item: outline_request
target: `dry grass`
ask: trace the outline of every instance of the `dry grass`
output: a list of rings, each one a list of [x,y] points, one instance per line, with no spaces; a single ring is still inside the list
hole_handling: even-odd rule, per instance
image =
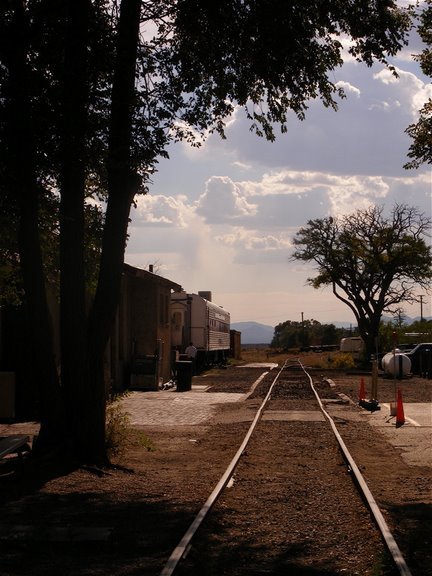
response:
[[[250,348],[242,348],[241,357],[241,363],[261,362],[273,362],[282,365],[288,359],[299,358],[305,364],[311,367],[323,369],[331,368],[336,369],[348,369],[354,367],[354,363],[350,354],[342,354],[338,351],[324,352],[302,352],[295,350],[288,352],[275,349],[262,347]]]

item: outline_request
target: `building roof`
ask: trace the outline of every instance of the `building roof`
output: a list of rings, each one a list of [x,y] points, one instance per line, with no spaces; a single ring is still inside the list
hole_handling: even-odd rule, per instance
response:
[[[177,292],[182,290],[181,285],[154,273],[143,269],[137,268],[126,263],[124,263],[124,274],[131,277],[141,278],[148,281],[156,283],[169,288]]]

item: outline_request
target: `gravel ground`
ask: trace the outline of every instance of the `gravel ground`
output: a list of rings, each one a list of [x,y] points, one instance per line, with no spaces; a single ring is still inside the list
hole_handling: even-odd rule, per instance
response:
[[[118,467],[99,476],[87,468],[54,474],[47,466],[27,469],[24,477],[0,476],[3,527],[0,532],[0,576],[100,575],[157,575],[180,538],[234,456],[267,388],[277,373],[273,370],[246,401],[220,405],[213,420],[199,426],[145,427],[131,432],[126,452],[118,463]],[[214,551],[202,557],[195,546],[182,569],[185,574],[282,574],[290,568],[289,574],[387,576],[389,572],[385,551],[354,491],[348,489],[343,497],[331,487],[347,480],[346,470],[322,422],[307,423],[269,420],[260,424],[262,433],[254,438],[243,463],[237,468],[234,486],[219,503],[202,536]],[[396,537],[414,576],[432,576],[430,467],[407,465],[378,429],[367,425],[357,404],[360,375],[334,371],[313,371],[313,378],[324,397],[337,399],[340,392],[352,398],[354,403],[343,406],[345,416],[340,431],[358,464]],[[211,391],[248,392],[263,369],[230,367],[226,370],[215,370],[196,381],[204,381]],[[316,409],[301,389],[294,387],[288,396],[274,394],[269,408],[274,411]],[[404,386],[405,402],[431,402],[432,380],[411,379]],[[379,401],[385,402],[394,400],[394,382],[379,379]],[[224,571],[234,555],[242,559],[236,570]],[[243,504],[245,493],[265,507]],[[244,557],[256,560],[256,571],[246,568]],[[151,441],[153,449],[149,451],[142,441],[142,431]],[[264,437],[267,449],[262,452],[260,443]],[[226,534],[233,545],[227,547]],[[271,513],[263,516],[263,509]]]

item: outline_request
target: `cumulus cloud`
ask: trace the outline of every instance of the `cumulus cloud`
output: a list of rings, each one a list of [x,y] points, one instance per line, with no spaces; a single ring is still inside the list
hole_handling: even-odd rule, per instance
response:
[[[336,215],[350,214],[355,210],[363,210],[377,203],[387,195],[389,188],[379,177],[371,177],[360,180],[356,178],[348,179],[345,182],[336,184],[328,189],[329,197],[331,208],[331,214]]]
[[[372,199],[383,198],[388,194],[389,186],[381,176],[367,176],[357,175],[349,176],[317,172],[284,170],[264,174],[260,181],[241,182],[237,184],[243,191],[246,196],[254,197],[254,201],[257,202],[257,197],[263,197],[271,195],[293,195],[300,199],[315,192],[319,192],[321,196],[320,200],[324,201],[322,194],[327,195],[332,204],[334,199],[342,196],[348,199],[352,206],[352,199],[360,196]]]
[[[348,82],[344,81],[339,81],[335,84],[338,88],[342,88],[346,94],[350,94],[349,93],[353,94],[358,98],[360,97],[361,93],[360,89]]]
[[[246,197],[253,197],[254,201],[258,208],[257,213],[262,227],[266,229],[270,226],[285,227],[304,222],[312,218],[321,218],[331,214],[351,213],[354,208],[365,208],[379,201],[384,201],[389,194],[390,186],[386,179],[380,176],[371,176],[355,175],[349,176],[317,172],[281,170],[262,175],[262,179],[258,181],[244,181],[237,183]],[[256,227],[255,221],[252,225]]]
[[[212,230],[216,225],[218,231],[214,235],[226,244],[237,245],[240,241],[247,249],[254,243],[255,247],[275,248],[280,242],[279,231],[284,231],[303,225],[307,220],[351,212],[355,209],[363,209],[375,204],[394,203],[395,199],[403,200],[404,196],[422,209],[427,209],[427,195],[430,191],[430,173],[406,173],[404,178],[393,178],[371,175],[345,175],[314,171],[299,171],[284,169],[262,174],[260,178],[236,181],[227,176],[212,176],[206,182],[204,191],[196,202],[189,202],[186,196],[146,196],[139,199],[137,208],[133,216],[134,226],[174,230],[189,228]],[[255,230],[262,231],[256,236]],[[226,230],[221,234],[220,229]]]
[[[226,234],[222,235],[216,236],[215,240],[229,246],[241,246],[246,249],[255,251],[259,250],[264,251],[270,251],[290,248],[292,244],[289,238],[284,233],[274,234],[264,234],[254,230],[249,230],[239,227]]]
[[[222,246],[231,249],[231,255],[233,264],[238,265],[269,265],[277,263],[281,265],[285,265],[287,260],[287,255],[293,246],[289,236],[289,231],[276,231],[273,233],[267,233],[264,231],[248,229],[240,227],[233,229],[225,234],[216,236],[215,241]]]
[[[192,149],[183,142],[169,148],[170,160],[161,159],[150,195],[138,198],[137,208],[133,210],[127,256],[136,265],[159,261],[164,275],[190,291],[209,289],[218,298],[217,294],[240,293],[239,301],[218,300],[236,319],[241,305],[245,307],[244,320],[262,320],[274,313],[276,322],[290,318],[286,301],[281,316],[280,305],[271,294],[289,294],[288,301],[294,310],[321,310],[319,320],[335,301],[332,295],[326,300],[321,292],[305,289],[304,284],[311,271],[304,265],[288,263],[293,235],[310,219],[348,213],[378,203],[388,210],[397,202],[415,206],[430,215],[431,172],[428,165],[414,171],[404,171],[410,140],[405,131],[432,92],[432,87],[415,62],[405,59],[406,53],[393,61],[398,67],[399,78],[395,78],[379,64],[369,68],[347,57],[343,67],[334,71],[334,83],[344,88],[348,97],[340,101],[338,113],[324,108],[319,101],[311,102],[304,123],[289,115],[288,134],[282,134],[272,144],[249,133],[249,122],[242,111],[237,108],[227,127],[227,139],[222,141],[217,135],[209,135],[202,148]],[[264,301],[269,304],[263,318],[257,318],[254,311]],[[252,286],[258,300],[247,299]],[[331,320],[343,319],[342,315],[334,315]]]
[[[297,194],[309,191],[317,185],[317,174],[313,172],[290,170],[275,170],[268,173],[264,173],[260,180],[241,181],[236,184],[243,192],[246,196],[251,197],[274,195],[284,195]],[[323,184],[320,180],[319,185]]]
[[[158,195],[147,195],[138,197],[136,201],[136,207],[132,214],[135,226],[147,226],[170,227],[185,228],[193,213],[193,208],[188,205],[188,200],[186,196],[179,195],[178,197]]]
[[[307,193],[313,190],[320,189],[328,189],[329,187],[342,185],[357,180],[361,181],[363,177],[351,177],[341,176],[323,172],[311,171],[283,170],[276,170],[269,173],[265,173],[260,181],[247,181],[239,182],[238,186],[243,190],[246,195],[256,197],[256,196],[279,195],[295,195]]]
[[[417,76],[411,72],[396,68],[398,75],[397,79],[389,70],[383,69],[374,75],[373,78],[378,81],[387,86],[391,85],[392,89],[392,100],[387,102],[389,109],[395,106],[400,107],[402,101],[408,103],[408,109],[413,117],[417,116],[419,110],[429,98],[432,98],[432,84],[424,82]]]
[[[200,197],[196,204],[196,208],[197,214],[201,215],[208,222],[216,223],[229,221],[256,215],[256,205],[249,203],[243,193],[240,187],[235,184],[229,177],[213,176],[205,183],[205,191]]]
[[[232,166],[240,168],[242,170],[250,170],[252,166],[250,163],[246,163],[237,161],[233,161],[235,162],[232,162]]]

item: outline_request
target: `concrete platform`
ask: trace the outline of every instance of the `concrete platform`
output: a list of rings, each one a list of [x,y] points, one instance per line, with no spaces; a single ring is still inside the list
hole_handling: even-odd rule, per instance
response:
[[[401,450],[401,457],[408,464],[432,467],[432,403],[403,403],[403,408],[405,419],[405,423],[400,426],[396,426],[396,417],[391,415],[390,404],[381,404],[381,411],[370,415],[368,422],[373,426],[379,428],[381,432],[392,445]]]
[[[129,415],[131,424],[135,426],[164,426],[171,427],[175,426],[203,424],[212,417],[219,403],[236,402],[244,398],[245,394],[233,393],[208,393],[204,391],[205,387],[200,386],[196,388],[192,385],[192,390],[184,392],[167,391],[151,392],[133,392],[122,401],[122,406]]]
[[[204,383],[196,384],[192,383],[192,390],[178,393],[175,389],[147,392],[133,392],[122,400],[122,405],[130,417],[131,424],[135,426],[168,426],[166,427],[205,424],[215,413],[217,404],[238,402],[248,398],[268,371],[278,366],[274,363],[246,364],[244,367],[258,367],[267,370],[258,377],[247,393],[221,393],[206,392],[210,388]]]
[[[336,404],[327,406],[327,410],[338,426],[338,421],[350,420],[363,423],[377,429],[388,442],[400,451],[401,457],[408,465],[424,466],[432,468],[432,403],[403,403],[405,422],[402,426],[396,426],[396,417],[391,415],[390,404],[379,404],[381,410],[370,412],[359,407],[354,411],[346,411],[344,406],[340,406]]]

